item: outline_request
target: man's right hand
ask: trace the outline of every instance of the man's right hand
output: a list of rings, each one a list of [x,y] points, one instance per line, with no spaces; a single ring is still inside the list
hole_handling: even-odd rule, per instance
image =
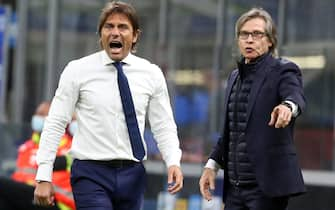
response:
[[[204,198],[205,199],[209,201],[212,199],[212,195],[211,191],[214,191],[215,187],[215,180],[216,174],[215,170],[209,168],[205,168],[200,179],[199,183],[200,191],[202,195]]]
[[[46,206],[53,206],[55,205],[54,200],[54,190],[53,186],[51,182],[44,181],[40,181],[42,182],[36,183],[36,185],[34,193],[34,198],[33,203],[36,205],[48,207]]]

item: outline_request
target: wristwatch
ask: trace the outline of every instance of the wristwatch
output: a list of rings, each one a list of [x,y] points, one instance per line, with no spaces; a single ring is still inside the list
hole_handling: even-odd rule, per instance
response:
[[[290,112],[293,112],[293,108],[291,104],[285,101],[284,100],[281,104],[286,106],[287,107],[292,111]]]

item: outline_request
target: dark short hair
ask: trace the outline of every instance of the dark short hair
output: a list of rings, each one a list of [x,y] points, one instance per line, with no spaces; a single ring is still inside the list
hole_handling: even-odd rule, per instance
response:
[[[265,31],[266,35],[269,39],[272,44],[272,45],[269,50],[273,56],[277,56],[277,32],[276,27],[269,13],[262,8],[253,8],[248,11],[240,16],[235,25],[235,36],[237,39],[240,31],[240,30],[245,23],[250,20],[256,18],[262,18],[265,22]]]
[[[115,13],[124,14],[129,20],[133,28],[134,34],[134,35],[140,31],[139,25],[139,21],[135,8],[131,5],[127,3],[119,1],[114,1],[110,2],[107,2],[105,6],[102,10],[99,18],[97,31],[100,37],[101,35],[101,31],[104,24],[107,19],[110,15]],[[137,43],[133,43],[132,48],[134,51]]]

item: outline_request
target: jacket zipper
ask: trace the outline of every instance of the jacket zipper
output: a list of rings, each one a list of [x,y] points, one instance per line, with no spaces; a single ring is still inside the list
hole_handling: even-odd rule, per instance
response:
[[[234,116],[233,114],[234,121],[234,125],[235,129],[238,129],[238,107],[238,103],[241,86],[241,80],[239,75],[237,78],[237,84],[234,108]],[[234,145],[234,165],[235,165],[234,169],[234,173],[236,178],[236,182],[235,185],[237,186],[239,185],[239,181],[237,165],[238,165],[237,162],[238,157],[237,156],[238,150],[237,152],[238,139],[236,139],[236,141]]]

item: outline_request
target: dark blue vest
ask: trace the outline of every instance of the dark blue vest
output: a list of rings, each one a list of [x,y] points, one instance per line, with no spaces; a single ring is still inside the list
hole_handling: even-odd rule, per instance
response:
[[[247,112],[249,96],[253,80],[254,73],[255,71],[254,64],[239,64],[239,74],[233,86],[231,93],[229,97],[228,106],[228,114],[229,144],[228,167],[228,175],[230,183],[234,185],[247,185],[256,184],[256,180],[254,171],[250,161],[248,157],[247,149],[247,145],[245,137],[245,132],[247,124],[246,121]]]

